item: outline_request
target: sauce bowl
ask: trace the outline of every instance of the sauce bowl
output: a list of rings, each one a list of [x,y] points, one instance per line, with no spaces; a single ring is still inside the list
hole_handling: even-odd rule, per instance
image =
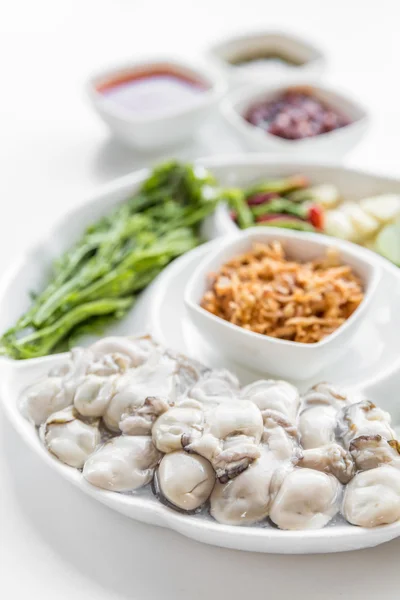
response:
[[[181,143],[194,135],[206,118],[217,109],[217,105],[226,88],[223,79],[211,68],[169,58],[157,58],[120,65],[97,74],[90,78],[86,88],[90,100],[95,110],[117,138],[127,145],[146,151],[175,145]],[[160,107],[153,110],[148,110],[149,98],[145,93],[142,98],[144,111],[131,110],[124,104],[115,102],[103,91],[134,81],[142,81],[146,78],[150,79],[161,75],[176,79],[198,88],[201,91],[186,102],[178,102],[174,105],[168,106],[165,94],[159,93]]]
[[[350,243],[319,234],[290,231],[270,227],[266,230],[258,228],[247,229],[237,235],[224,238],[217,249],[206,256],[193,273],[186,286],[184,300],[191,321],[206,342],[237,363],[264,374],[300,381],[312,378],[325,367],[336,360],[346,352],[346,344],[361,326],[379,282],[380,270],[373,253]],[[324,255],[327,249],[333,247],[339,251],[339,258],[342,263],[350,265],[364,284],[364,298],[359,306],[349,318],[331,334],[317,343],[307,344],[271,337],[244,329],[208,312],[200,306],[201,299],[208,288],[208,275],[219,270],[221,266],[231,259],[251,249],[254,242],[268,243],[273,241],[281,241],[289,255],[300,261],[307,261]]]
[[[234,131],[242,143],[252,151],[263,151],[300,158],[304,157],[338,159],[342,157],[360,141],[366,131],[369,119],[366,110],[357,102],[346,95],[324,85],[316,84],[306,84],[297,80],[289,84],[244,87],[227,95],[221,104],[221,112],[226,121]],[[350,123],[338,129],[310,137],[299,139],[286,139],[270,133],[250,123],[245,119],[245,115],[250,107],[263,100],[268,101],[273,101],[289,90],[308,88],[307,92],[318,100],[347,117]]]
[[[207,57],[224,75],[228,80],[231,87],[235,88],[241,85],[253,84],[265,81],[270,83],[286,81],[294,77],[317,80],[324,70],[326,62],[323,53],[307,41],[288,33],[277,31],[257,31],[240,36],[224,39],[214,45],[208,50]],[[283,60],[251,60],[251,57],[264,54],[269,55],[282,56]],[[249,56],[250,60],[242,60]],[[291,62],[284,61],[285,57]]]

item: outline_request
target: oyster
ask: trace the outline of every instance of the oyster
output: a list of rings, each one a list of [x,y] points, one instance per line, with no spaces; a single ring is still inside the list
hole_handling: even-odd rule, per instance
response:
[[[115,386],[115,392],[103,416],[104,423],[111,431],[119,431],[122,417],[129,415],[135,416],[138,410],[143,408],[147,397],[163,398],[168,404],[172,404],[176,398],[176,379],[175,375],[176,363],[164,355],[158,354],[152,356],[150,360],[142,365],[128,371],[117,378]],[[148,429],[146,433],[150,433],[151,427],[151,421]]]
[[[204,420],[204,413],[199,402],[194,401],[184,401],[178,406],[171,408],[166,412],[157,418],[152,429],[152,435],[155,446],[162,452],[167,453],[183,449],[184,445],[187,445],[188,441],[201,436],[203,430]]]
[[[266,380],[259,380],[243,388],[241,394],[243,399],[251,401],[259,408],[262,413],[265,410],[273,410],[279,412],[287,418],[290,422],[295,423],[300,405],[300,397],[297,389],[292,385],[284,381]]]
[[[303,409],[300,415],[299,422],[299,429],[302,446],[306,449],[311,449],[326,446],[336,441],[336,432],[338,411],[349,404],[351,399],[348,393],[336,387],[329,383],[323,382],[312,387],[303,397]]]
[[[225,400],[235,399],[239,394],[239,383],[236,377],[228,371],[224,369],[219,370],[211,370],[205,373],[190,390],[187,396],[196,400],[203,404],[216,404]]]
[[[117,353],[102,355],[98,356],[89,348],[78,348],[71,349],[70,356],[70,365],[69,372],[66,374],[70,380],[81,380],[84,376],[93,374],[94,375],[105,377],[122,373],[129,369],[131,365],[131,360],[123,354]]]
[[[88,374],[83,377],[81,381],[77,386],[74,396],[74,405],[80,414],[89,417],[102,417],[105,413],[115,391],[116,380],[114,375],[109,377],[92,374]]]
[[[331,475],[318,471],[306,468],[295,468],[291,470],[281,468],[274,476],[271,483],[271,489],[273,496],[269,515],[271,519],[280,529],[291,530],[317,529],[325,526],[338,512],[341,492],[341,486],[337,479]]]
[[[130,412],[122,414],[119,426],[121,432],[127,435],[151,435],[152,427],[157,418],[168,410],[171,406],[168,401],[162,398],[153,396],[148,396],[142,405],[135,409],[130,408]]]
[[[268,516],[270,505],[270,482],[275,470],[279,464],[272,452],[263,447],[258,458],[244,471],[235,478],[223,483],[217,481],[210,499],[210,513],[217,521],[224,524],[235,525],[251,524],[259,522]]]
[[[342,510],[342,514],[351,524],[363,527],[373,527],[392,523],[400,519],[400,471],[389,465],[385,465],[358,473],[346,487]]]
[[[71,406],[61,411],[59,411],[50,416],[40,428],[40,435],[43,442],[51,453],[64,463],[73,467],[80,468],[83,466],[87,458],[93,453],[100,442],[99,421],[85,422],[81,420],[77,411]]]
[[[90,348],[90,350],[95,360],[106,365],[111,362],[110,357],[119,370],[124,370],[137,367],[145,363],[158,346],[150,336],[144,336],[140,338],[132,338],[111,336],[102,339],[94,343]]]
[[[259,445],[263,431],[263,421],[260,411],[254,403],[244,400],[227,400],[217,405],[209,408],[204,413],[204,423],[202,436],[195,439],[189,438],[185,448],[188,452],[195,452],[207,458],[213,466],[220,480],[224,481],[239,474],[254,460],[260,455]]]
[[[321,447],[303,450],[300,457],[296,462],[297,466],[313,469],[334,475],[342,484],[348,483],[354,475],[355,469],[351,454],[345,450],[337,443],[333,443]]]
[[[301,444],[304,449],[312,449],[327,445],[335,441],[335,432],[337,424],[337,412],[336,408],[330,405],[317,405],[306,408],[301,412],[299,420],[299,429]]]
[[[59,376],[50,376],[40,380],[25,390],[22,396],[21,403],[21,410],[27,419],[37,426],[45,422],[52,414],[65,408],[72,404],[73,400],[73,390],[67,388],[64,384],[63,378]]]
[[[162,455],[155,447],[150,436],[119,436],[108,441],[93,454],[89,458],[85,463],[83,470],[83,477],[94,486],[104,489],[119,492],[128,492],[144,486],[152,480],[154,474],[154,470]]]
[[[400,443],[396,440],[386,440],[380,435],[365,435],[358,437],[351,441],[349,449],[358,470],[364,471],[375,468],[383,464],[389,464],[400,469]]]
[[[176,388],[177,394],[182,400],[187,394],[188,390],[192,388],[199,379],[209,370],[197,361],[179,353],[169,350],[165,350],[165,356],[175,362],[176,366]]]
[[[173,508],[188,512],[194,512],[200,508],[208,499],[211,493],[215,483],[215,473],[210,463],[203,457],[193,454],[189,454],[183,451],[177,451],[165,455],[161,461],[154,478],[153,485],[153,490],[162,502]]]
[[[88,348],[75,347],[71,351],[67,369],[64,369],[64,375],[67,380],[72,380],[79,381],[83,376],[91,374],[106,377],[112,375],[117,375],[125,372],[131,368],[135,368],[145,363],[156,351],[157,345],[149,338],[145,338],[131,339],[123,337],[109,337],[100,340]]]
[[[312,405],[329,405],[335,407],[336,409],[340,409],[351,401],[349,394],[345,391],[339,388],[338,388],[327,382],[320,382],[312,387],[302,398],[305,405],[309,406]]]
[[[360,436],[368,436],[379,435],[383,438],[388,440],[395,439],[395,434],[390,425],[391,421],[390,414],[383,410],[377,407],[370,400],[363,400],[363,401],[353,404],[341,410],[339,414],[338,425],[338,433],[342,439],[346,448],[349,448],[351,441]]]
[[[271,410],[266,410],[262,412],[264,428],[263,431],[262,442],[267,445],[276,458],[280,460],[285,460],[293,458],[299,451],[298,432],[295,426],[279,412]]]

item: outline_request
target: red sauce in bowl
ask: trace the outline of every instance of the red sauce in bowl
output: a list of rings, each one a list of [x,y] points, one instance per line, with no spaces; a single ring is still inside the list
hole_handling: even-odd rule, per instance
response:
[[[346,117],[327,105],[310,92],[300,89],[293,89],[287,91],[274,100],[261,101],[251,106],[245,115],[245,119],[250,123],[273,135],[290,140],[295,140],[312,137],[338,129],[349,124],[350,120]]]
[[[207,91],[209,87],[205,82],[195,76],[190,76],[185,73],[165,67],[148,67],[120,73],[101,82],[96,85],[96,91],[100,93],[117,107],[136,116],[154,116],[186,108],[198,101],[200,95]]]

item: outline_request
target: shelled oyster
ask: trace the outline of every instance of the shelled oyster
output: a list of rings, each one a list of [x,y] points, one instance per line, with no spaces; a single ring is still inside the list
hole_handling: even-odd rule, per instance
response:
[[[341,410],[338,421],[338,432],[346,448],[349,448],[351,442],[361,436],[379,435],[384,439],[388,440],[395,439],[395,433],[391,426],[391,417],[389,413],[375,406],[374,403],[368,400],[363,401],[353,404]]]
[[[149,336],[143,336],[139,338],[128,338],[112,336],[100,340],[93,344],[90,349],[96,360],[102,360],[105,364],[110,358],[121,368],[121,362],[119,366],[118,362],[123,356],[124,364],[124,368],[132,368],[137,367],[145,363],[153,352],[160,346]]]
[[[194,440],[202,435],[204,424],[204,412],[201,404],[193,400],[187,400],[182,402],[179,406],[173,407],[160,416],[155,422],[152,428],[152,435],[155,446],[162,452],[167,453],[183,449],[189,442],[189,440]]]
[[[135,490],[149,483],[153,478],[154,470],[162,455],[155,447],[150,436],[118,436],[108,441],[86,460],[83,470],[83,476],[90,484],[104,489],[119,492],[126,492]]]
[[[337,412],[336,408],[330,405],[317,405],[306,407],[301,413],[299,419],[299,430],[301,443],[304,449],[312,449],[325,446],[335,441],[335,433],[337,425]]]
[[[82,468],[87,458],[93,453],[100,442],[99,421],[95,420],[88,422],[82,420],[78,412],[71,406],[50,416],[41,427],[40,432],[41,439],[50,452],[56,456],[59,460],[73,467]]]
[[[322,528],[336,515],[339,510],[341,491],[342,487],[336,478],[331,475],[316,470],[295,468],[288,472],[284,469],[273,478],[271,485],[273,497],[270,510],[270,519],[281,529],[292,530],[315,529]]]
[[[107,409],[116,390],[116,375],[108,376],[93,374],[87,374],[82,377],[76,388],[74,395],[74,405],[80,414],[90,417],[103,417]]]
[[[328,383],[324,382],[314,385],[302,398],[302,402],[303,408],[300,414],[299,421],[299,431],[303,448],[308,449],[323,447],[331,444],[336,441],[336,432],[338,420],[338,411],[348,406],[351,401],[351,399],[345,391],[339,389]]]
[[[392,466],[388,465],[383,465],[357,474],[348,485],[345,492],[342,511],[344,517],[352,524],[364,527],[373,527],[391,523],[400,520],[400,471]]]
[[[23,394],[21,401],[21,410],[25,417],[35,425],[38,426],[45,422],[53,413],[63,409],[71,405],[73,401],[73,390],[67,388],[64,384],[62,377],[58,376],[51,376],[40,380],[29,387]]]
[[[134,415],[144,406],[145,401],[149,397],[163,398],[167,404],[173,404],[177,398],[176,387],[176,379],[175,375],[176,363],[167,357],[158,353],[151,356],[147,362],[122,374],[116,379],[114,392],[103,417],[105,425],[112,431],[119,431],[123,416]],[[151,422],[149,422],[149,431],[143,433],[150,433],[151,427]]]
[[[375,468],[385,463],[400,469],[400,443],[396,440],[389,440],[385,439],[380,435],[363,435],[354,439],[350,444],[349,448],[357,469],[363,471]]]
[[[239,394],[239,384],[238,380],[235,376],[225,369],[218,370],[209,370],[195,383],[188,393],[188,397],[196,400],[204,405],[209,404],[218,404],[223,401],[235,399]]]
[[[199,509],[209,498],[215,483],[215,472],[210,463],[205,458],[201,456],[180,451],[176,451],[165,455],[161,461],[154,478],[153,485],[153,489],[155,493],[164,504],[185,512],[192,513]]]
[[[313,469],[334,475],[341,483],[346,484],[351,480],[355,472],[355,466],[351,454],[343,448],[338,443],[333,443],[321,447],[303,450],[300,457],[296,462],[297,466]]]
[[[327,382],[322,382],[313,386],[302,398],[304,404],[308,406],[317,405],[328,405],[339,409],[351,403],[351,396],[345,391]]]
[[[279,412],[271,410],[266,410],[262,412],[264,426],[263,431],[262,441],[274,455],[279,460],[285,460],[290,459],[299,454],[300,449],[299,442],[299,436],[297,428]]]
[[[300,405],[300,398],[298,390],[292,385],[284,381],[264,380],[259,380],[243,388],[241,397],[252,402],[259,408],[262,413],[265,410],[273,410],[280,413],[293,424],[296,422],[298,412]]]
[[[202,434],[194,439],[189,437],[185,449],[190,452],[196,452],[209,460],[215,469],[218,478],[222,481],[232,478],[248,467],[250,463],[261,455],[259,446],[263,431],[263,422],[261,414],[256,405],[246,400],[227,400],[204,411],[204,421]]]
[[[279,463],[273,453],[263,448],[260,452],[260,456],[244,471],[234,478],[224,483],[217,481],[210,499],[210,513],[220,523],[232,525],[242,525],[260,522],[268,516],[271,502],[270,483],[273,475]]]

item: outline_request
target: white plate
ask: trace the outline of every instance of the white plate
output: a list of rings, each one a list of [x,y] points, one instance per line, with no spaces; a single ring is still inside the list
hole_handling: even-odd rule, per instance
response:
[[[131,495],[123,495],[94,488],[84,481],[80,472],[57,461],[42,446],[34,429],[20,414],[17,403],[19,392],[33,379],[47,370],[58,357],[19,362],[0,359],[0,394],[5,411],[18,433],[41,458],[62,476],[87,494],[118,512],[141,521],[171,528],[189,537],[210,544],[243,550],[278,553],[307,553],[334,552],[369,547],[400,536],[400,523],[369,529],[354,527],[340,521],[322,530],[291,532],[281,531],[269,526],[235,527],[218,524],[206,515],[182,515],[160,504],[147,489]],[[347,358],[321,376],[345,384],[359,386],[367,381],[367,389],[381,405],[392,411],[396,424],[400,424],[400,409],[390,403],[397,398],[392,392],[400,387],[400,370],[396,363],[400,325],[400,286],[399,271],[380,257],[375,258],[381,263],[384,273],[377,297],[371,310],[372,316],[349,348]],[[106,212],[133,191],[147,174],[140,172],[105,187],[89,201],[64,218],[46,239],[21,257],[4,277],[0,289],[0,331],[4,330],[28,307],[28,290],[39,288],[43,284],[50,261],[78,238],[84,226]],[[192,268],[207,250],[208,246],[202,246],[174,262],[146,292],[129,316],[109,332],[119,334],[130,334],[141,331],[147,326],[163,341],[211,364],[222,364],[220,358],[200,345],[182,312],[182,288]],[[261,156],[228,158],[209,161],[224,184],[233,179],[246,182],[262,175],[266,169],[279,171],[284,163],[274,164]],[[323,169],[333,172],[341,171],[344,179],[352,176],[360,181],[361,186],[368,187],[360,173],[332,167]],[[237,371],[244,382],[251,379],[256,375]],[[387,190],[391,180],[375,177],[386,182]],[[293,164],[288,163],[285,169],[293,169]],[[297,172],[302,170],[296,162]],[[364,176],[370,183],[372,177]]]

